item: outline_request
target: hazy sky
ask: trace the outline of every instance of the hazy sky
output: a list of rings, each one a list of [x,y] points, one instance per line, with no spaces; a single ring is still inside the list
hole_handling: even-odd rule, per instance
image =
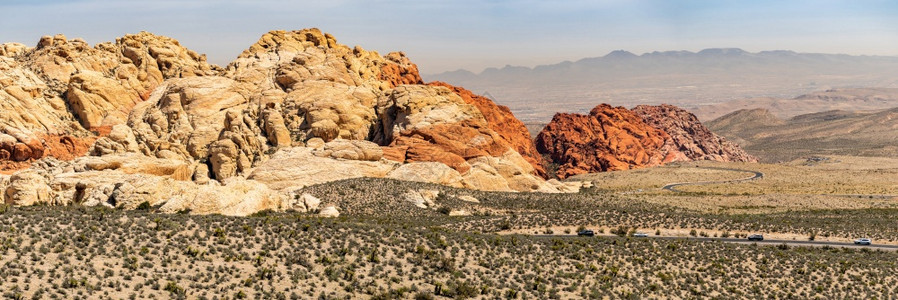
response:
[[[0,0],[0,42],[14,41],[34,46],[41,35],[64,33],[70,38],[81,37],[93,44],[143,30],[176,38],[185,46],[208,55],[210,62],[224,65],[269,30],[317,27],[336,36],[339,42],[381,52],[404,50],[425,74],[464,68],[477,72],[486,67],[500,67],[507,64],[530,66],[604,55],[613,50],[624,49],[638,54],[658,50],[697,50],[720,47],[736,47],[751,51],[783,49],[808,52],[884,55],[898,55],[898,1],[758,0],[736,1],[676,1],[672,0],[640,1],[597,0],[515,1],[360,0],[298,1],[268,0],[250,1],[238,0]]]

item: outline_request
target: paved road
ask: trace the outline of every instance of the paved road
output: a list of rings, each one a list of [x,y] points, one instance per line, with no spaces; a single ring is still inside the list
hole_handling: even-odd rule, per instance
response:
[[[733,183],[753,180],[761,178],[765,175],[762,172],[750,170],[739,169],[729,168],[707,167],[699,167],[705,169],[720,170],[753,173],[753,176],[740,179],[717,181],[688,182],[680,183],[672,183],[665,186],[661,189],[676,192],[684,192],[675,188],[679,186],[692,185],[717,184],[724,183]]]
[[[642,238],[630,237],[634,239],[655,239],[678,240],[713,241],[742,244],[759,244],[778,245],[785,244],[791,246],[814,247],[822,247],[827,246],[845,248],[859,248],[876,249],[898,251],[898,245],[878,245],[874,243],[873,245],[856,245],[852,243],[817,241],[783,240],[776,240],[766,239],[762,241],[752,241],[742,238],[724,238],[702,237],[681,237],[659,236],[650,236],[646,238]],[[588,237],[579,237],[575,235],[531,235],[538,238],[590,238]],[[616,236],[600,236],[603,237],[618,237]]]

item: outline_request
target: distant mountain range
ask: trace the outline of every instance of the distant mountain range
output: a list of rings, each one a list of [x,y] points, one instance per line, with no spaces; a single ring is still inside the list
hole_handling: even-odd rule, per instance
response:
[[[424,76],[425,80],[436,80],[464,86],[481,93],[488,92],[496,97],[498,102],[510,106],[517,116],[526,121],[547,121],[555,111],[586,112],[600,102],[631,107],[640,104],[653,104],[668,103],[692,109],[702,105],[715,104],[738,99],[761,97],[791,98],[802,94],[838,87],[898,87],[898,57],[805,53],[781,50],[753,53],[735,48],[704,49],[698,52],[680,51],[653,52],[639,55],[623,50],[614,51],[604,56],[533,67],[509,66],[485,69],[478,74],[465,70],[460,70]]]

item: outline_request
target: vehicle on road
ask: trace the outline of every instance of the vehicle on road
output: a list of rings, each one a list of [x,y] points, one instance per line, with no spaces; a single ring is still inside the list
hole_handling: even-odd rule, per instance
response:
[[[590,230],[580,230],[582,231],[578,231],[577,234],[579,236],[590,236],[588,237],[594,236],[594,231]]]
[[[635,233],[631,236],[636,237],[648,237],[648,234],[646,233]]]
[[[748,235],[748,240],[753,241],[763,241],[764,239],[763,235],[759,234]]]
[[[872,244],[872,240],[868,238],[862,238],[854,240],[854,244],[859,245],[870,245]]]

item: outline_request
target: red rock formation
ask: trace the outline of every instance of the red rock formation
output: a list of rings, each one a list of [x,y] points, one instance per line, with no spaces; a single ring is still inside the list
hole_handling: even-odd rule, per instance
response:
[[[441,124],[403,131],[384,152],[388,159],[404,162],[426,162],[430,161],[443,163],[462,173],[467,172],[471,166],[466,164],[466,160],[483,156],[501,156],[512,147],[501,137],[481,123],[474,120],[466,120],[460,123],[448,124]],[[466,142],[475,139],[484,139],[475,145]]]
[[[403,52],[391,52],[385,56],[386,59],[396,64],[385,64],[381,66],[379,79],[390,83],[393,87],[404,84],[422,84],[423,81],[418,71],[417,66],[408,59]]]
[[[556,174],[561,178],[585,173],[629,169],[657,165],[674,160],[678,154],[668,142],[671,138],[665,132],[644,123],[640,117],[623,107],[612,107],[606,104],[602,104],[595,107],[588,115],[559,113],[555,115],[552,120],[536,137],[536,148],[542,153],[548,154],[555,163],[560,165]]]
[[[0,172],[7,172],[25,168],[29,166],[30,161],[46,157],[53,157],[62,160],[70,160],[85,155],[96,138],[77,138],[69,136],[45,135],[35,137],[30,137],[23,142],[19,141],[11,143],[0,143]]]
[[[534,167],[536,175],[545,177],[546,173],[542,163],[542,157],[537,151],[532,141],[532,138],[524,123],[516,118],[507,106],[498,105],[488,98],[483,96],[477,95],[466,89],[453,86],[447,83],[437,81],[428,83],[428,85],[447,87],[458,95],[468,104],[476,106],[484,116],[488,123],[489,128],[496,132],[511,145],[512,148],[518,152]]]
[[[641,117],[644,122],[667,133],[671,137],[679,152],[684,153],[686,160],[703,160],[726,161],[757,162],[757,158],[750,155],[737,145],[728,141],[724,138],[713,133],[701,123],[695,115],[683,109],[670,105],[665,104],[658,106],[640,105],[633,109],[634,113]]]

